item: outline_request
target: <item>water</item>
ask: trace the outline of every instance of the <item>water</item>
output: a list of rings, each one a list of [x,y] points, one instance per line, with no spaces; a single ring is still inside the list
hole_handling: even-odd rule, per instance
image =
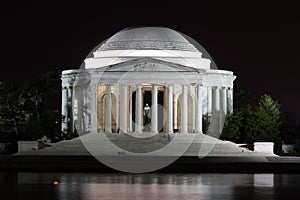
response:
[[[6,173],[0,173],[0,199],[6,200],[17,199],[36,200],[34,199],[42,200],[53,199],[70,200],[82,199],[86,200],[111,199],[145,199],[149,200],[156,199],[178,199],[182,200],[203,199],[276,199],[290,199],[290,197],[298,195],[300,187],[300,174],[153,174],[128,174],[74,173],[23,173]],[[60,182],[57,186],[52,183],[56,181]]]

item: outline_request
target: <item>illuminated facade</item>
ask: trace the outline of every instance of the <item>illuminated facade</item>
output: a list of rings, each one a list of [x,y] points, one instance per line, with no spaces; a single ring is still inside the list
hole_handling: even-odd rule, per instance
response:
[[[169,28],[157,27],[142,27],[122,30],[114,35],[96,48],[91,57],[85,59],[83,69],[75,70],[67,70],[62,72],[62,131],[66,134],[72,132],[88,133],[90,132],[139,134],[143,132],[155,134],[159,132],[168,133],[202,133],[203,125],[203,116],[210,116],[210,132],[220,134],[227,114],[233,112],[233,82],[235,77],[231,71],[212,69],[211,64],[211,59],[203,56],[203,52],[184,35]],[[145,120],[145,108],[147,103],[150,108],[150,116]]]

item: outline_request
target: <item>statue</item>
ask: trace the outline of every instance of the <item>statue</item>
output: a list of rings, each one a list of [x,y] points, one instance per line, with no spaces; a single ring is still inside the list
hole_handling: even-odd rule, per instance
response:
[[[144,114],[143,112],[144,118],[144,124],[145,126],[150,125],[151,121],[151,115],[150,108],[147,102],[146,105],[144,108]]]

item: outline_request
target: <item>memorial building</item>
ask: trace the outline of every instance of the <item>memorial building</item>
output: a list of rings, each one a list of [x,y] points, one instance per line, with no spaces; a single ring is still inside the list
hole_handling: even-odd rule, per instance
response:
[[[91,55],[86,58],[81,69],[64,70],[61,75],[62,83],[62,134],[77,133],[124,133],[134,135],[144,133],[154,134],[159,133],[203,133],[203,115],[209,120],[210,127],[208,131],[215,135],[219,135],[227,115],[233,112],[233,82],[236,78],[231,71],[220,70],[212,66],[213,61],[204,49],[187,36],[169,28],[161,27],[136,27],[122,30],[111,37],[95,48]]]

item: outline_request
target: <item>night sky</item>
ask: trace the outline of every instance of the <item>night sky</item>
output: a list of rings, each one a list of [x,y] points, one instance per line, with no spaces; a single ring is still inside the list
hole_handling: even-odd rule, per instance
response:
[[[211,55],[219,69],[232,70],[237,76],[235,83],[235,88],[249,91],[254,98],[265,93],[269,94],[281,103],[283,112],[291,122],[300,124],[300,89],[299,85],[300,79],[300,50],[300,14],[298,5],[287,1],[269,1],[263,0],[258,3],[251,1],[202,1],[193,1],[198,3],[193,5],[187,1],[140,1],[134,3],[111,1],[101,1],[91,2],[85,1],[75,2],[45,3],[45,1],[32,2],[28,1],[5,3],[1,3],[0,22],[1,67],[0,80],[7,81],[29,82],[42,73],[52,70],[61,70],[79,68],[86,55],[98,44],[120,30],[129,26],[153,25],[170,27],[191,37],[200,43]]]

